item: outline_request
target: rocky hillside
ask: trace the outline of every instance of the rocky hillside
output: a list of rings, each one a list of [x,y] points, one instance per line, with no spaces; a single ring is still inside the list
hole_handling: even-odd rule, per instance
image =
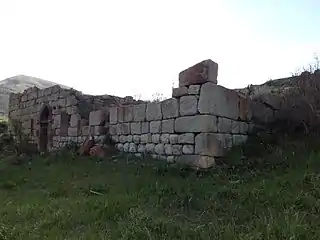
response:
[[[22,92],[27,88],[35,86],[41,89],[57,85],[57,83],[33,77],[23,75],[19,75],[9,78],[8,78],[2,81],[0,81],[0,91],[3,92],[2,89],[6,91],[13,92]],[[65,86],[61,85],[61,87],[66,88],[70,88]]]
[[[241,89],[233,89],[243,95],[253,100],[259,101],[271,106],[271,107],[276,109],[280,109],[283,101],[289,99],[284,99],[289,96],[291,97],[297,95],[302,94],[302,89],[305,95],[306,93],[311,94],[311,90],[319,91],[320,70],[317,70],[312,73],[306,71],[301,73],[300,75],[285,78],[270,80],[260,85],[249,85],[248,87]],[[293,96],[291,93],[295,93]]]
[[[30,87],[37,87],[41,89],[57,85],[57,83],[33,77],[23,75],[19,75],[9,78],[8,78],[2,81],[0,81],[0,116],[4,116],[7,115],[8,109],[9,94],[12,92],[16,93],[21,92]],[[70,88],[68,87],[63,85],[59,85],[63,88]]]

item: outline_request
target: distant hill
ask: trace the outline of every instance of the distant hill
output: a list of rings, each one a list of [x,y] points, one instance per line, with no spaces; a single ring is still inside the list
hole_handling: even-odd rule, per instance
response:
[[[13,92],[14,93],[22,92],[26,89],[30,87],[37,87],[41,89],[47,88],[55,85],[59,85],[63,88],[64,88],[68,89],[69,87],[49,81],[33,77],[23,75],[19,75],[0,81],[0,116],[6,116],[8,112],[9,94]]]
[[[7,91],[18,93],[16,92],[22,92],[26,89],[30,87],[34,87],[35,86],[41,89],[50,87],[56,85],[57,85],[57,83],[33,77],[23,75],[19,75],[0,81],[0,90],[3,89]],[[62,88],[69,88],[69,87],[59,84]]]

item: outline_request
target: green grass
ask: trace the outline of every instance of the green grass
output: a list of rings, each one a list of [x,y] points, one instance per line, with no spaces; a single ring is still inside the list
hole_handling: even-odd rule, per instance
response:
[[[218,239],[320,239],[320,150],[317,141],[311,141],[282,139],[276,142],[265,141],[250,143],[243,149],[235,149],[226,160],[228,166],[218,167],[208,172],[195,172],[146,159],[140,160],[121,155],[114,159],[75,158],[65,152],[55,156],[38,157],[19,165],[14,165],[9,158],[0,161],[0,239]]]

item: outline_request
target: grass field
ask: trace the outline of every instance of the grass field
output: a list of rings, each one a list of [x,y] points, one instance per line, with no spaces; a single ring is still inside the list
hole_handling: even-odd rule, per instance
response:
[[[317,141],[297,141],[285,139],[275,143],[256,143],[242,151],[235,149],[226,160],[229,166],[222,166],[208,172],[197,173],[190,170],[170,166],[147,159],[140,160],[121,155],[114,158],[101,160],[90,158],[79,158],[65,152],[56,155],[37,157],[18,165],[13,164],[11,158],[5,158],[0,161],[0,239],[177,239],[320,239],[320,149]]]

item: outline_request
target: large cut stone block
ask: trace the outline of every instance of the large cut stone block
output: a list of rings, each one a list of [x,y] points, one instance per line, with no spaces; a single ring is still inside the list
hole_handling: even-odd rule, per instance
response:
[[[151,122],[150,123],[150,133],[161,133],[161,121],[153,121]]]
[[[182,145],[177,145],[165,144],[164,146],[165,154],[168,155],[173,155],[178,156],[182,154]]]
[[[162,124],[161,129],[162,133],[174,133],[174,119],[168,119],[166,120],[162,120]]]
[[[52,85],[52,94],[56,94],[60,93],[61,89],[62,88],[58,85],[54,85],[53,87]]]
[[[78,109],[77,106],[68,106],[66,109],[67,114],[71,115],[74,114],[78,113]]]
[[[124,151],[124,147],[122,143],[118,143],[116,146],[117,149],[121,152],[123,152]]]
[[[111,138],[113,142],[114,143],[118,143],[119,141],[119,136],[117,135],[113,135]]]
[[[209,59],[201,62],[179,73],[179,87],[186,86],[197,84],[201,84],[207,82],[211,82],[217,84],[218,68],[218,64]]]
[[[117,107],[111,107],[109,110],[109,120],[110,124],[116,124],[117,122]]]
[[[157,144],[155,147],[155,153],[159,155],[164,155],[165,153],[165,151],[164,144]]]
[[[195,138],[195,154],[217,157],[215,156],[224,156],[226,152],[232,145],[232,135],[230,134],[205,133],[204,133],[199,133]]]
[[[66,107],[66,98],[61,98],[60,100],[59,98],[57,102],[56,100],[56,104],[57,108],[62,108]]]
[[[141,125],[141,133],[144,134],[149,133],[150,129],[150,123],[148,122],[142,122]]]
[[[94,135],[100,136],[101,135],[105,135],[108,131],[108,129],[104,126],[94,126]]]
[[[122,133],[122,123],[118,123],[116,126],[116,131],[117,135],[123,134]]]
[[[89,125],[92,126],[104,126],[106,122],[107,118],[107,115],[105,111],[101,110],[96,110],[98,111],[94,111],[90,112],[89,119]]]
[[[147,104],[146,115],[146,117],[147,121],[151,121],[160,120],[162,119],[161,104],[161,103],[156,102],[152,102]]]
[[[170,134],[161,134],[160,138],[160,142],[162,143],[166,143],[164,144],[169,143],[170,139]]]
[[[141,135],[140,139],[141,143],[151,143],[152,141],[152,136],[149,132],[148,134],[145,134]]]
[[[231,124],[233,124],[231,119],[223,118],[224,117],[219,117],[217,123],[218,121],[218,132],[221,133],[232,133],[232,129],[233,125]]]
[[[61,120],[61,116],[59,113],[58,115],[54,115],[53,118],[53,122],[52,127],[53,129],[58,128],[60,128]]]
[[[146,148],[145,144],[139,144],[138,147],[138,152],[140,153],[144,153],[145,151],[145,146]]]
[[[140,135],[134,135],[133,138],[133,142],[137,144],[140,143]]]
[[[122,107],[117,107],[117,121],[121,123],[124,122],[124,108]]]
[[[232,119],[231,129],[231,133],[236,133],[236,134],[240,133],[240,122],[238,121],[233,121]]]
[[[220,133],[216,134],[216,137],[219,142],[220,140],[220,142],[222,146],[224,150],[225,148],[225,151],[229,151],[233,145],[233,135],[229,134],[218,134]]]
[[[129,152],[132,153],[136,153],[137,151],[137,145],[134,143],[130,143],[129,146]]]
[[[235,91],[227,89],[221,86],[216,85],[212,83],[207,83],[201,86],[200,97],[198,105],[198,109],[201,114],[210,114],[223,117],[234,119],[239,119],[239,95]]]
[[[175,121],[175,131],[179,133],[190,132],[216,132],[217,130],[217,119],[215,116],[209,115],[198,115],[194,116],[189,116],[177,118]]]
[[[49,96],[48,95],[48,100],[49,102],[53,102],[58,101],[59,97],[59,95],[57,94],[53,94]],[[76,104],[77,106],[77,103]]]
[[[79,127],[80,125],[81,118],[80,114],[73,114],[72,116],[71,114],[70,122],[70,126],[73,127]]]
[[[125,152],[129,152],[129,143],[127,142],[125,144],[124,142],[123,148],[124,153]]]
[[[110,125],[109,127],[109,131],[110,135],[117,135],[117,125]]]
[[[172,155],[176,155],[177,156],[182,155],[182,145],[172,145]]]
[[[52,94],[52,87],[50,87],[43,89],[44,91],[44,96],[48,96]]]
[[[160,143],[160,136],[162,135],[158,134],[153,134],[152,137],[152,143],[157,143],[155,144]]]
[[[181,87],[177,88],[173,88],[172,91],[172,97],[177,98],[181,97],[182,96],[188,95],[188,88],[186,87]]]
[[[146,146],[145,150],[147,154],[148,153],[151,154],[149,153],[154,153],[155,148],[155,144],[151,143],[147,143]]]
[[[215,161],[214,157],[207,156],[191,155],[183,155],[176,158],[176,162],[181,164],[185,164],[197,169],[207,169],[212,167],[215,165]]]
[[[163,119],[174,118],[178,117],[179,115],[178,104],[178,100],[175,98],[171,98],[166,100],[165,100],[162,102],[161,103],[162,112],[163,116]]]
[[[195,138],[194,133],[185,133],[178,136],[178,143],[183,144],[194,144]]]
[[[146,104],[142,103],[143,104],[138,104],[133,106],[133,113],[134,121],[145,121],[146,117]]]
[[[78,130],[79,132],[78,128],[74,128],[70,127],[68,129],[68,136],[78,136]]]
[[[129,122],[133,121],[133,106],[129,105],[128,106],[124,106],[123,109],[123,114],[124,114],[123,118],[124,122]]]
[[[197,114],[198,108],[198,100],[196,96],[184,96],[180,98],[180,115],[182,116],[193,115]]]
[[[122,134],[128,135],[128,133],[129,135],[131,131],[130,130],[130,123],[122,123],[121,126],[121,130]]]
[[[178,135],[176,134],[170,134],[169,136],[169,140],[170,144],[177,144],[178,142]]]
[[[120,135],[119,137],[119,141],[122,143],[124,143],[128,141],[128,137],[125,135]]]
[[[131,124],[131,134],[141,134],[141,122],[134,122],[132,123]]]
[[[174,145],[169,144],[165,144],[164,149],[165,147],[165,154],[168,155],[172,155],[173,150],[172,147]]]
[[[184,154],[188,154],[186,155],[193,154],[194,154],[194,145],[183,145],[182,152]]]
[[[191,95],[199,95],[200,93],[200,87],[202,86],[198,85],[190,85],[188,89],[188,94]]]

